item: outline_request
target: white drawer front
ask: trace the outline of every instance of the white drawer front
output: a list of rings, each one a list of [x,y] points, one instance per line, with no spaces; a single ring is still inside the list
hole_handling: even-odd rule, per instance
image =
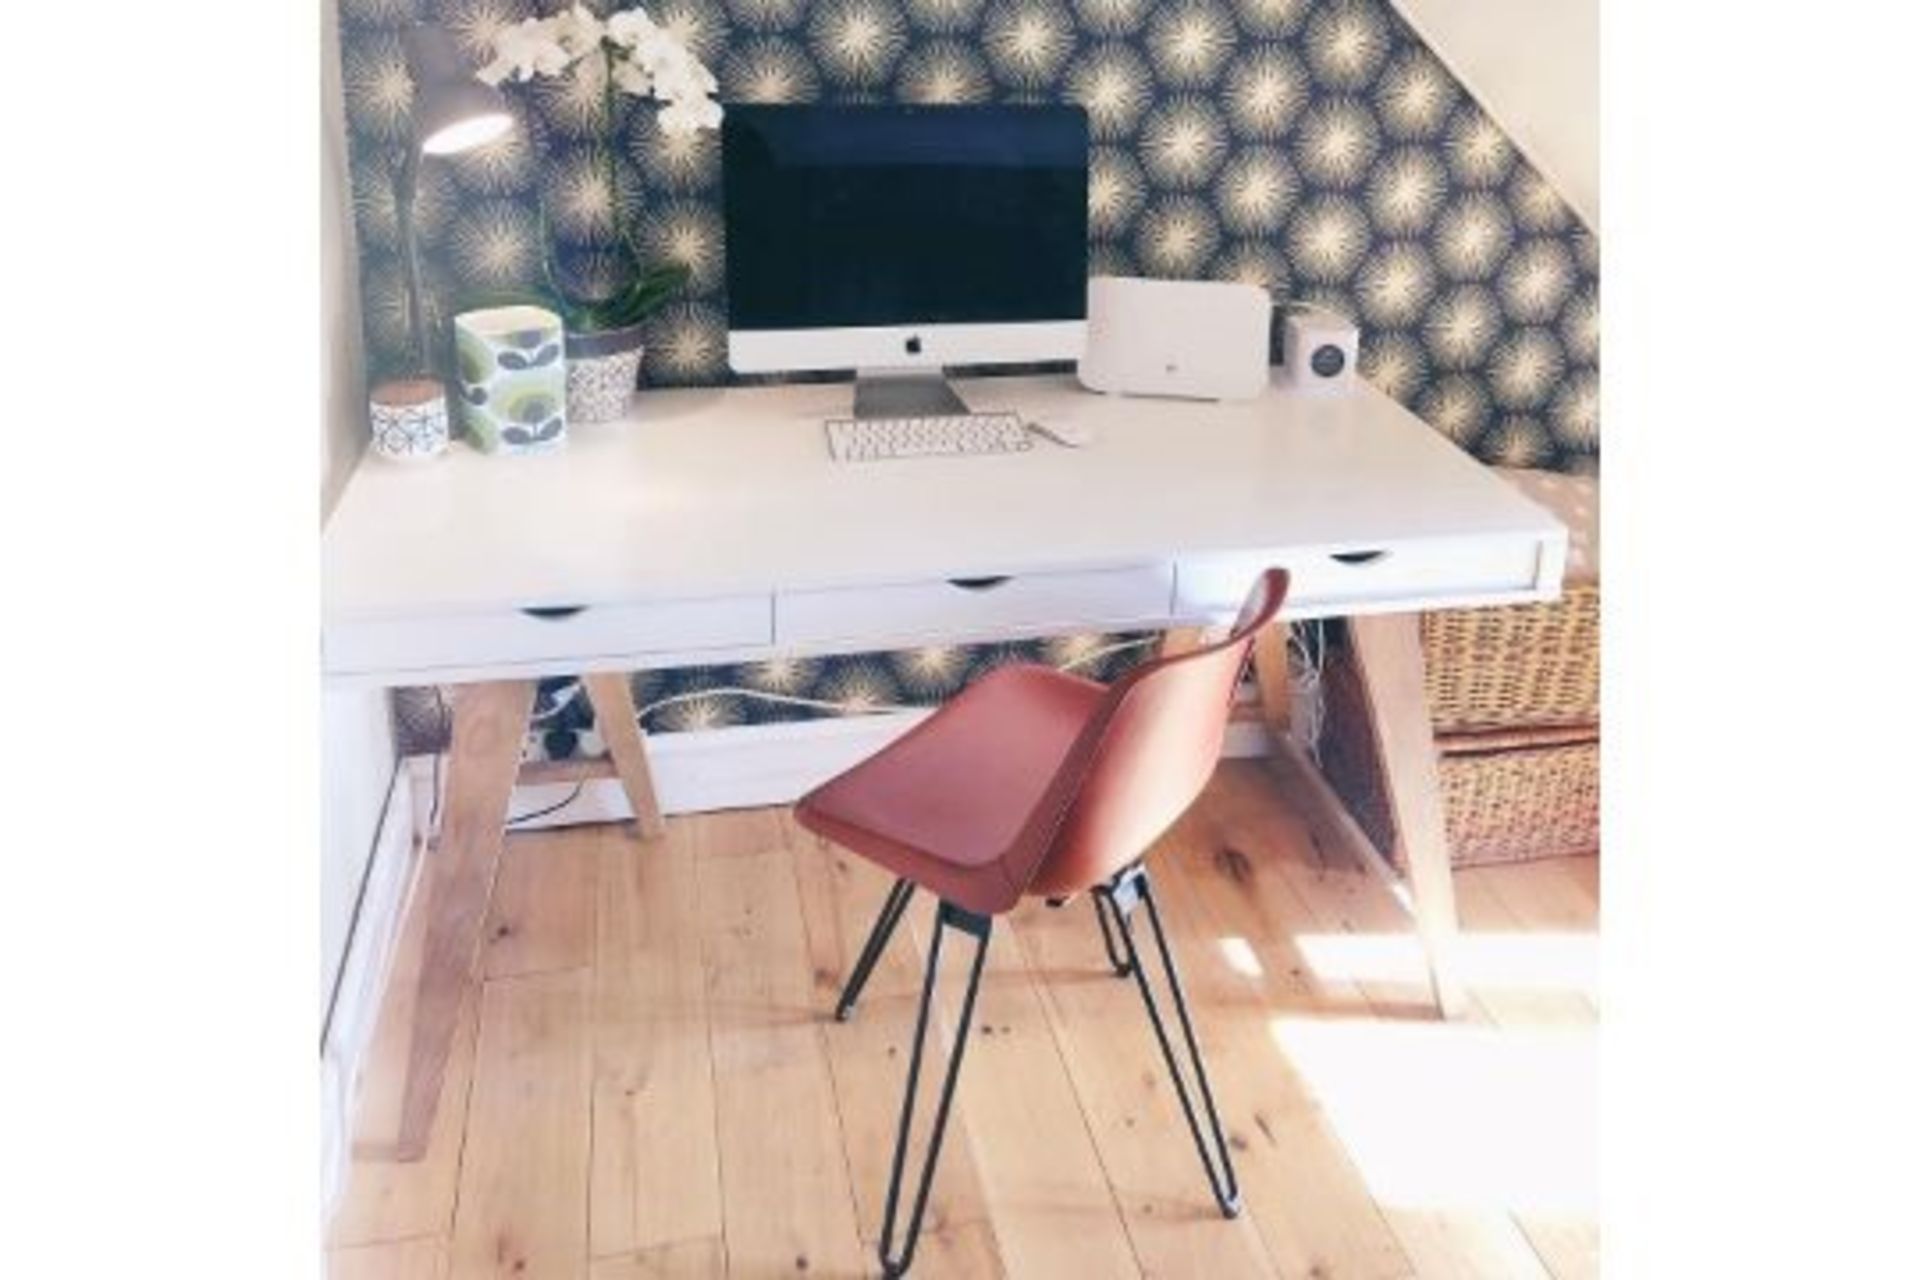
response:
[[[661,654],[767,645],[772,634],[772,600],[763,595],[628,605],[592,606],[573,611],[509,612],[339,624],[326,629],[326,671],[337,675],[418,670],[427,675],[437,668],[471,668],[556,662],[607,656]]]
[[[781,647],[868,645],[877,648],[899,643],[957,642],[1009,634],[1158,625],[1166,620],[1172,597],[1173,569],[1168,563],[1118,569],[880,585],[869,587],[779,593],[776,605],[776,638]]]
[[[1542,583],[1542,541],[1522,536],[1506,538],[1440,539],[1335,555],[1321,553],[1279,552],[1269,557],[1238,555],[1184,559],[1178,566],[1177,612],[1181,617],[1231,619],[1258,573],[1268,566],[1287,568],[1292,577],[1284,616],[1299,617],[1466,606],[1554,594],[1558,583]]]

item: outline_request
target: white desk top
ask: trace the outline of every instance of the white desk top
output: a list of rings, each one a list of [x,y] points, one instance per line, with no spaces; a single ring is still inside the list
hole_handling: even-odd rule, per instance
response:
[[[1087,423],[1098,435],[1093,445],[1070,451],[1043,440],[1025,454],[841,464],[829,460],[821,421],[848,409],[849,384],[645,392],[630,421],[569,429],[569,442],[555,454],[489,458],[462,446],[428,464],[395,464],[369,455],[356,470],[323,534],[323,596],[326,621],[527,607],[636,602],[972,575],[1013,574],[1261,547],[1343,551],[1414,539],[1514,534],[1561,537],[1557,521],[1392,400],[1363,383],[1347,397],[1270,393],[1253,402],[1219,404],[1097,396],[1081,390],[1071,376],[979,379],[959,384],[974,410],[1015,409],[1031,420]]]

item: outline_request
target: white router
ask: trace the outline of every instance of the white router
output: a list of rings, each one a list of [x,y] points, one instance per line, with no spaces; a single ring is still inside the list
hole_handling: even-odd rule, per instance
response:
[[[1273,310],[1270,294],[1259,285],[1101,276],[1088,281],[1087,344],[1077,369],[1081,385],[1098,392],[1214,400],[1241,400],[1259,397],[1269,386],[1270,339]]]

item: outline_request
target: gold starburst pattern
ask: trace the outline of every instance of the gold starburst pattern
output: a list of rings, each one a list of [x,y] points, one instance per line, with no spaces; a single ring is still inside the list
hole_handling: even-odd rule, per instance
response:
[[[439,23],[452,35],[466,57],[476,65],[492,60],[495,38],[506,27],[534,15],[532,0],[447,0],[439,13]],[[353,0],[344,0],[343,9]],[[409,12],[404,18],[409,19],[414,15]]]
[[[749,687],[772,693],[792,695],[798,693],[812,685],[822,665],[820,660],[782,655],[749,665],[744,672],[743,683]]]
[[[863,714],[877,711],[902,703],[900,692],[891,674],[883,663],[870,655],[843,659],[832,667],[816,696],[841,705],[847,714]]]
[[[1307,26],[1305,44],[1308,61],[1318,81],[1330,89],[1353,90],[1365,85],[1378,71],[1388,49],[1385,27],[1375,11],[1364,4],[1339,2],[1319,7]]]
[[[526,119],[511,100],[508,107],[518,116],[517,126],[489,141],[466,151],[446,157],[441,161],[463,190],[478,196],[495,197],[524,193],[531,190],[537,174],[537,164]]]
[[[899,13],[890,0],[830,0],[817,8],[808,28],[808,42],[827,79],[841,86],[871,86],[885,80],[905,45],[905,29]]]
[[[726,22],[710,0],[649,0],[645,7],[659,26],[682,41],[704,63],[710,65],[724,48],[726,36]]]
[[[1493,355],[1489,370],[1490,382],[1498,404],[1507,409],[1529,409],[1541,405],[1553,391],[1564,368],[1564,358],[1550,331],[1534,328],[1519,330],[1500,342]]]
[[[913,25],[923,31],[934,33],[958,33],[973,25],[984,5],[984,0],[905,0]]]
[[[1145,200],[1146,182],[1139,165],[1125,152],[1115,148],[1097,147],[1091,151],[1089,167],[1089,228],[1096,235],[1112,235],[1129,224]]]
[[[1381,244],[1366,260],[1359,273],[1357,291],[1362,317],[1370,326],[1395,327],[1411,325],[1420,318],[1437,287],[1437,273],[1430,257],[1416,242],[1401,241]]]
[[[1512,183],[1510,202],[1519,228],[1531,233],[1552,233],[1562,231],[1572,224],[1572,215],[1567,205],[1549,183],[1536,172],[1528,168],[1522,168]]]
[[[390,34],[382,33],[357,42],[344,52],[342,68],[342,90],[345,115],[355,131],[388,143],[404,139],[411,122],[412,84],[401,42]]]
[[[1463,186],[1480,187],[1492,186],[1503,182],[1514,166],[1515,155],[1512,145],[1492,120],[1477,108],[1468,108],[1457,113],[1447,131],[1444,148],[1450,172],[1455,182]]]
[[[1102,36],[1130,35],[1137,32],[1146,15],[1153,6],[1153,0],[1073,0],[1074,9],[1083,28],[1091,33]]]
[[[789,28],[797,24],[806,7],[806,0],[726,0],[727,11],[733,23],[752,32],[763,32]]]
[[[356,230],[363,249],[398,250],[398,223],[392,167],[384,156],[355,160],[352,184]],[[418,174],[414,208],[415,233],[423,249],[439,243],[461,202],[448,173],[441,166],[424,166]]]
[[[614,233],[616,216],[621,208],[620,193],[612,189],[600,160],[588,147],[574,148],[549,165],[546,174],[546,208],[553,229],[568,241],[583,242],[606,239]]]
[[[1142,128],[1139,145],[1146,169],[1158,183],[1176,188],[1197,186],[1207,181],[1219,167],[1227,148],[1226,128],[1218,113],[1204,99],[1188,96],[1166,101],[1149,113]]]
[[[449,255],[459,277],[474,284],[497,289],[528,285],[537,278],[540,250],[537,225],[524,206],[516,202],[497,200],[476,203],[464,209],[454,221],[448,240]]]
[[[1223,169],[1215,188],[1216,200],[1225,226],[1234,234],[1250,236],[1274,232],[1283,223],[1298,192],[1297,178],[1281,153],[1273,148],[1250,148],[1236,152]]]
[[[1509,257],[1499,274],[1498,286],[1503,304],[1512,318],[1528,323],[1542,323],[1550,320],[1559,313],[1574,284],[1575,270],[1569,252],[1555,240],[1538,239],[1527,242]]]
[[[1123,136],[1133,129],[1150,96],[1154,85],[1143,61],[1125,44],[1112,44],[1093,47],[1072,65],[1067,75],[1067,98],[1087,108],[1090,132],[1095,139],[1106,140]]]
[[[898,79],[898,97],[907,102],[934,104],[977,102],[986,99],[991,89],[991,76],[983,60],[967,46],[957,41],[943,41],[920,46],[909,53],[902,64]]]
[[[414,0],[340,0],[340,16],[345,23],[378,27],[393,27],[414,19]]]
[[[1367,192],[1368,207],[1376,230],[1385,235],[1408,236],[1426,232],[1439,212],[1447,187],[1445,169],[1430,152],[1414,148],[1404,148],[1391,154],[1377,164],[1369,180]]]
[[[1578,262],[1583,270],[1597,275],[1600,269],[1598,238],[1584,228],[1579,228],[1572,233],[1570,240]]]
[[[1142,217],[1136,243],[1136,255],[1151,274],[1164,277],[1193,278],[1213,255],[1219,243],[1219,230],[1212,212],[1204,202],[1191,197],[1175,196],[1153,203]]]
[[[1427,139],[1439,134],[1459,97],[1459,90],[1447,72],[1431,54],[1423,50],[1410,50],[1397,59],[1385,73],[1375,103],[1383,126],[1389,134],[1402,139]]]
[[[1112,241],[1094,243],[1089,250],[1088,273],[1090,277],[1103,275],[1118,276],[1130,276],[1139,274],[1124,244]]]
[[[1417,410],[1420,416],[1449,439],[1464,447],[1471,447],[1485,427],[1489,412],[1488,398],[1475,379],[1467,375],[1455,374],[1442,378],[1417,399]]]
[[[1600,306],[1597,289],[1589,286],[1576,295],[1568,305],[1560,323],[1560,333],[1563,346],[1572,359],[1584,363],[1592,363],[1598,356],[1600,333]]]
[[[1486,455],[1498,465],[1519,468],[1534,467],[1551,452],[1551,444],[1545,427],[1535,418],[1524,416],[1515,416],[1500,420],[1481,443],[1478,451]]]
[[[584,141],[596,140],[604,133],[607,118],[605,93],[606,65],[602,57],[584,57],[559,77],[536,77],[524,87],[532,92],[541,116],[553,132],[565,138]]]
[[[958,646],[932,646],[903,651],[890,656],[888,664],[901,690],[910,701],[920,702],[942,699],[957,690],[967,672],[969,664],[967,650]]]
[[[1582,372],[1566,380],[1555,394],[1549,412],[1549,420],[1553,436],[1567,447],[1583,451],[1592,449],[1598,444],[1600,388],[1597,376],[1591,372]]]
[[[1277,298],[1289,293],[1291,277],[1285,258],[1273,244],[1258,239],[1231,244],[1223,253],[1215,270],[1217,278],[1235,283],[1252,284],[1265,288]]]
[[[1329,98],[1310,108],[1301,124],[1295,154],[1303,174],[1316,183],[1331,187],[1349,187],[1361,182],[1379,150],[1379,135],[1371,115],[1355,99]]]
[[[990,61],[1002,81],[1019,89],[1036,89],[1052,82],[1073,48],[1073,33],[1066,13],[1049,0],[1003,0],[987,12],[984,39]]]
[[[1297,275],[1310,283],[1326,283],[1347,278],[1358,263],[1367,246],[1368,230],[1364,214],[1358,205],[1345,197],[1327,195],[1314,198],[1298,210],[1287,226],[1287,246]]]
[[[1214,81],[1234,44],[1235,34],[1230,17],[1208,0],[1185,0],[1175,5],[1159,6],[1150,28],[1146,47],[1165,85],[1192,89]]]
[[[737,695],[714,692],[670,703],[662,707],[650,717],[664,730],[674,732],[691,732],[721,728],[741,723],[743,719],[743,710]]]
[[[1369,334],[1362,340],[1359,365],[1362,375],[1383,393],[1403,403],[1407,402],[1427,376],[1427,363],[1422,345],[1406,333],[1386,330]]]
[[[718,213],[708,204],[685,201],[675,201],[648,209],[641,222],[640,242],[648,259],[682,266],[690,273],[689,285],[692,291],[701,292],[718,286],[723,266],[721,221]]]
[[[724,316],[713,307],[697,303],[681,303],[670,306],[650,319],[647,326],[647,360],[665,382],[680,384],[693,384],[716,377],[725,371],[726,327]]]
[[[1497,304],[1491,292],[1482,286],[1468,285],[1448,292],[1427,310],[1423,334],[1436,364],[1448,368],[1461,368],[1477,362],[1487,354],[1499,333],[1500,317]]]
[[[1510,247],[1513,239],[1513,227],[1505,208],[1499,201],[1483,193],[1474,193],[1456,200],[1443,212],[1437,229],[1436,252],[1443,270],[1455,280],[1481,280],[1491,275]]]
[[[1248,139],[1265,140],[1280,138],[1294,122],[1307,95],[1307,76],[1299,61],[1279,47],[1251,49],[1234,59],[1225,79],[1224,99],[1235,134]]]
[[[718,136],[712,132],[669,133],[661,129],[651,112],[642,112],[628,131],[628,155],[639,167],[643,176],[643,188],[648,192],[688,193],[704,191],[717,184],[720,158]]]
[[[819,78],[812,60],[803,56],[792,44],[780,39],[758,37],[739,43],[724,57],[716,74],[728,99],[745,103],[766,104],[812,101],[818,97],[820,89]]]
[[[1252,36],[1268,38],[1289,35],[1298,30],[1313,0],[1233,0],[1233,6],[1241,27]]]

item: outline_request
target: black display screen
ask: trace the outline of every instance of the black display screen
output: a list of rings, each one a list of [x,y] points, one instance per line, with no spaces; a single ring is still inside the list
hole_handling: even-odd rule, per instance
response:
[[[1085,317],[1088,129],[1084,109],[1064,106],[910,106],[728,105],[722,127],[726,268],[730,328],[752,330],[1077,320]]]

